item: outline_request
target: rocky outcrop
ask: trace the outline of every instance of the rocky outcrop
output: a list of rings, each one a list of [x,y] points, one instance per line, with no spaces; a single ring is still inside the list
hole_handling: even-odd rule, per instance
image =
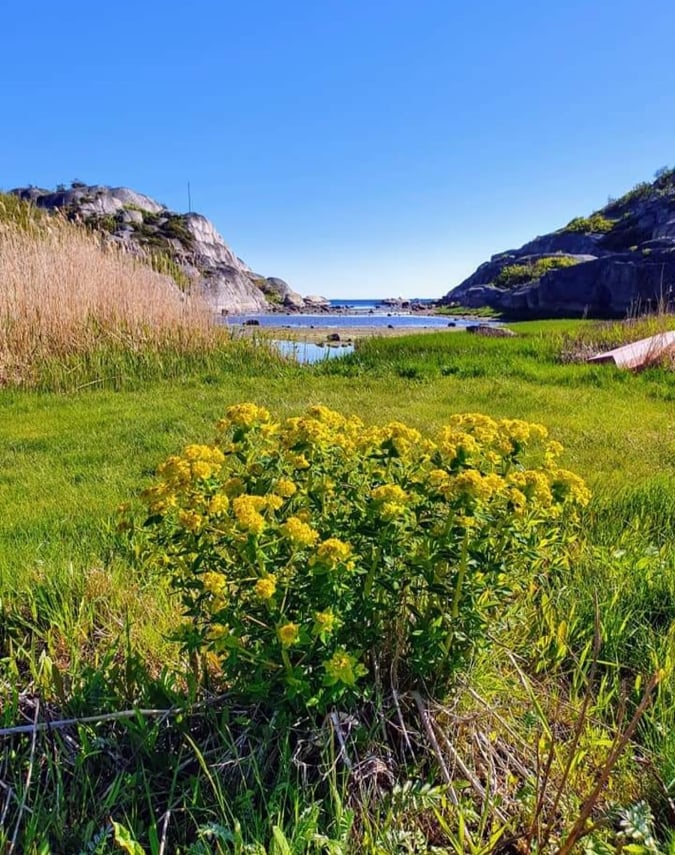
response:
[[[260,288],[266,296],[268,301],[286,309],[295,310],[303,310],[305,307],[305,299],[298,293],[291,289],[289,285],[283,280],[275,277],[258,277],[257,282]]]
[[[10,191],[24,200],[29,201],[42,208],[69,211],[78,210],[84,218],[89,215],[113,215],[122,209],[134,209],[156,213],[166,210],[164,206],[149,197],[128,188],[114,188],[101,185],[88,185],[75,181],[69,188],[61,185],[55,192],[34,187],[20,188]]]
[[[675,309],[675,170],[664,170],[653,182],[639,185],[620,199],[614,200],[588,218],[577,218],[557,232],[537,237],[520,248],[495,255],[443,298],[442,302],[474,308],[489,307],[514,317],[621,317],[630,312],[663,306]]]
[[[309,295],[304,298],[305,306],[307,309],[314,310],[325,311],[330,308],[330,301],[324,297],[317,295]]]
[[[259,313],[281,309],[291,310],[306,309],[306,301],[281,279],[265,277],[255,273],[227,245],[210,220],[197,213],[178,214],[149,197],[128,188],[74,182],[69,188],[61,186],[54,191],[32,187],[15,189],[10,192],[44,209],[61,212],[70,219],[104,233],[109,240],[123,244],[128,250],[146,258],[164,272],[172,275],[180,287],[200,290],[216,312],[228,314]]]

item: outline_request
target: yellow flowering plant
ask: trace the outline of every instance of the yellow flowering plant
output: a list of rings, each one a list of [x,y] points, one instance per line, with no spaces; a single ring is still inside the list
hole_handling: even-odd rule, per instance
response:
[[[427,437],[398,421],[375,427],[316,405],[303,415],[276,422],[266,409],[246,402],[232,407],[218,425],[218,437],[212,445],[191,445],[158,468],[159,480],[143,494],[148,508],[146,553],[171,579],[180,595],[187,620],[179,634],[186,649],[216,661],[224,682],[245,700],[323,712],[336,703],[353,703],[389,686],[441,696],[475,647],[486,643],[488,623],[496,627],[507,603],[530,588],[537,575],[564,564],[577,510],[590,497],[581,479],[557,465],[562,446],[548,440],[543,426],[473,414],[454,415],[436,436]]]

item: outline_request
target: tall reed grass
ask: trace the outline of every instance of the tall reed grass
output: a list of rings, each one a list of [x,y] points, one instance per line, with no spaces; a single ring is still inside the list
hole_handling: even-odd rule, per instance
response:
[[[206,303],[198,295],[182,293],[171,278],[156,272],[137,258],[114,245],[102,243],[102,239],[55,217],[32,223],[26,214],[25,224],[0,217],[0,385],[34,386],[43,364],[108,350],[193,352],[216,344],[217,335]]]

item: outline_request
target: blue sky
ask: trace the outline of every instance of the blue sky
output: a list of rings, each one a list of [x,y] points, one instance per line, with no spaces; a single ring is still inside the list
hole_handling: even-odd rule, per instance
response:
[[[104,4],[71,0],[8,0],[2,10],[3,58],[0,85],[0,188],[31,184],[50,187],[73,180],[131,186],[178,210],[187,210],[187,181],[191,185],[193,208],[211,218],[233,249],[261,274],[281,276],[300,292],[332,296],[441,296],[488,257],[594,209],[675,160],[675,65],[672,60],[675,5],[671,0],[569,0],[562,2],[507,0],[406,0],[252,0],[248,2],[125,0]]]

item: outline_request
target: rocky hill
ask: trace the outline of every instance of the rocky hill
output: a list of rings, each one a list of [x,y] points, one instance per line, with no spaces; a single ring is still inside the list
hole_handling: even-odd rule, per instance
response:
[[[623,317],[629,312],[641,311],[665,304],[675,311],[675,169],[659,170],[653,182],[645,182],[587,217],[577,217],[560,230],[536,238],[520,248],[495,255],[443,298],[442,302],[475,308],[490,307],[515,317],[558,317],[562,316]]]
[[[180,287],[201,289],[215,311],[232,314],[266,312],[281,308],[299,311],[323,306],[322,298],[304,298],[295,292],[282,280],[275,277],[269,278],[256,273],[237,257],[207,218],[197,213],[176,213],[149,197],[128,188],[74,183],[68,188],[61,186],[54,191],[31,187],[13,189],[11,193],[44,209],[61,212],[71,220],[104,233],[113,241],[121,243],[131,251],[145,257],[162,272],[172,275]]]

